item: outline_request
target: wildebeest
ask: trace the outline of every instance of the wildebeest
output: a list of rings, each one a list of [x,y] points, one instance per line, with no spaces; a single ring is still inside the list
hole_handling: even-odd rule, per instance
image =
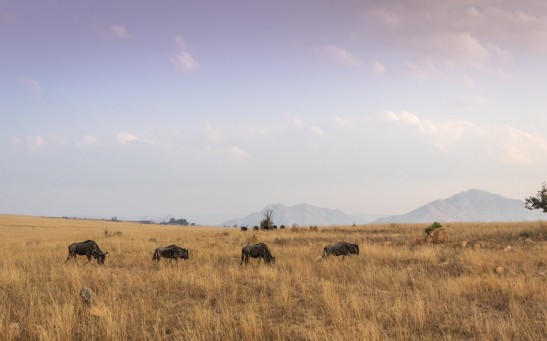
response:
[[[249,229],[247,227],[243,226],[239,229],[241,229],[241,231],[246,231]]]
[[[254,227],[253,225],[253,231],[258,231],[259,229],[259,227],[255,225]]]
[[[357,244],[353,244],[346,242],[339,242],[339,243],[328,245],[324,247],[323,258],[327,257],[331,255],[338,256],[342,255],[343,256],[350,255],[352,254],[359,255],[359,247]]]
[[[248,263],[250,257],[255,258],[259,258],[259,262],[263,258],[266,264],[271,262],[275,263],[275,257],[271,253],[266,244],[262,243],[252,244],[247,245],[242,248],[242,254],[240,266],[243,262]]]
[[[68,256],[64,263],[66,263],[69,259],[74,258],[75,260],[76,255],[83,255],[87,256],[89,262],[93,256],[96,259],[98,264],[104,264],[105,256],[109,252],[102,252],[96,242],[92,240],[86,240],[86,241],[70,244],[68,247]]]
[[[173,244],[166,247],[159,247],[155,249],[152,260],[154,261],[158,261],[162,258],[168,258],[171,262],[174,258],[178,262],[178,258],[187,259],[189,258],[188,250]]]

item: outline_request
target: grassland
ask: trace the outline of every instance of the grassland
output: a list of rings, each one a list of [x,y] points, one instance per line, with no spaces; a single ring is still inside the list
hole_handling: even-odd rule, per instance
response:
[[[473,224],[445,224],[450,240],[444,245],[413,245],[415,238],[423,232],[425,225],[385,225],[327,228],[310,231],[305,229],[247,232],[231,229],[189,227],[185,228],[118,222],[10,216],[0,216],[0,339],[9,340],[449,340],[545,340],[547,336],[547,227],[540,222]],[[101,266],[80,256],[77,260],[65,263],[68,243],[92,238],[108,253],[105,265]],[[276,265],[269,266],[254,259],[246,266],[239,266],[242,245],[258,241],[266,242],[276,258]],[[151,259],[154,248],[173,243],[190,249],[190,259],[186,261],[153,263]],[[317,260],[324,245],[340,241],[360,243],[360,256]],[[80,301],[79,290],[88,286],[98,294],[96,304],[89,306]],[[473,239],[488,240],[492,248],[463,248],[460,241]],[[502,250],[508,245],[512,246],[510,251]],[[105,229],[112,234],[105,238]]]

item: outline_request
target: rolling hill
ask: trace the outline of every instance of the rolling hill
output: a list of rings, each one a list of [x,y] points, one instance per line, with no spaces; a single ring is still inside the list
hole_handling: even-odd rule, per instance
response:
[[[529,210],[525,208],[523,200],[513,199],[509,199],[499,195],[472,188],[471,190],[454,195],[446,199],[438,199],[405,214],[386,217],[382,217],[373,221],[372,224],[395,223],[430,223],[435,221],[444,222],[482,222],[505,221],[517,221],[538,220],[545,216],[538,212]]]
[[[303,203],[290,207],[280,204],[269,204],[261,211],[252,213],[245,217],[240,219],[232,219],[223,223],[224,226],[253,226],[258,225],[263,218],[263,212],[268,209],[273,211],[273,220],[276,225],[292,226],[294,224],[301,226],[306,226],[315,225],[319,226],[338,225],[350,225],[354,223],[363,223],[351,215],[345,213],[338,209],[322,208]]]

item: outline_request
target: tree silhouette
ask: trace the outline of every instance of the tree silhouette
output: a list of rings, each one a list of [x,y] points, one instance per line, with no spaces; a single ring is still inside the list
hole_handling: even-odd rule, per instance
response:
[[[272,228],[274,224],[273,223],[273,210],[269,209],[266,209],[263,214],[264,219],[261,220],[260,224],[260,228],[263,229],[268,230]]]
[[[530,210],[539,209],[543,211],[545,213],[547,213],[547,183],[543,182],[542,187],[535,196],[532,196],[525,198],[525,207]]]

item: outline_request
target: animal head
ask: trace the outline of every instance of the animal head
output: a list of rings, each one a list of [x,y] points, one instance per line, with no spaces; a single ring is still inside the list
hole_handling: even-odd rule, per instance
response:
[[[97,250],[93,250],[93,252],[92,252],[95,259],[97,260],[98,264],[104,264],[106,254],[108,254],[108,252],[102,252]]]
[[[275,257],[270,254],[266,257],[265,258],[265,262],[275,264]]]
[[[153,259],[153,261],[157,261],[161,258],[160,257],[158,250],[156,249],[153,255],[152,261]]]
[[[179,251],[179,258],[186,259],[190,258],[189,257],[189,253],[187,249],[181,248]]]
[[[353,250],[354,254],[359,255],[359,246],[356,244],[353,245]]]

